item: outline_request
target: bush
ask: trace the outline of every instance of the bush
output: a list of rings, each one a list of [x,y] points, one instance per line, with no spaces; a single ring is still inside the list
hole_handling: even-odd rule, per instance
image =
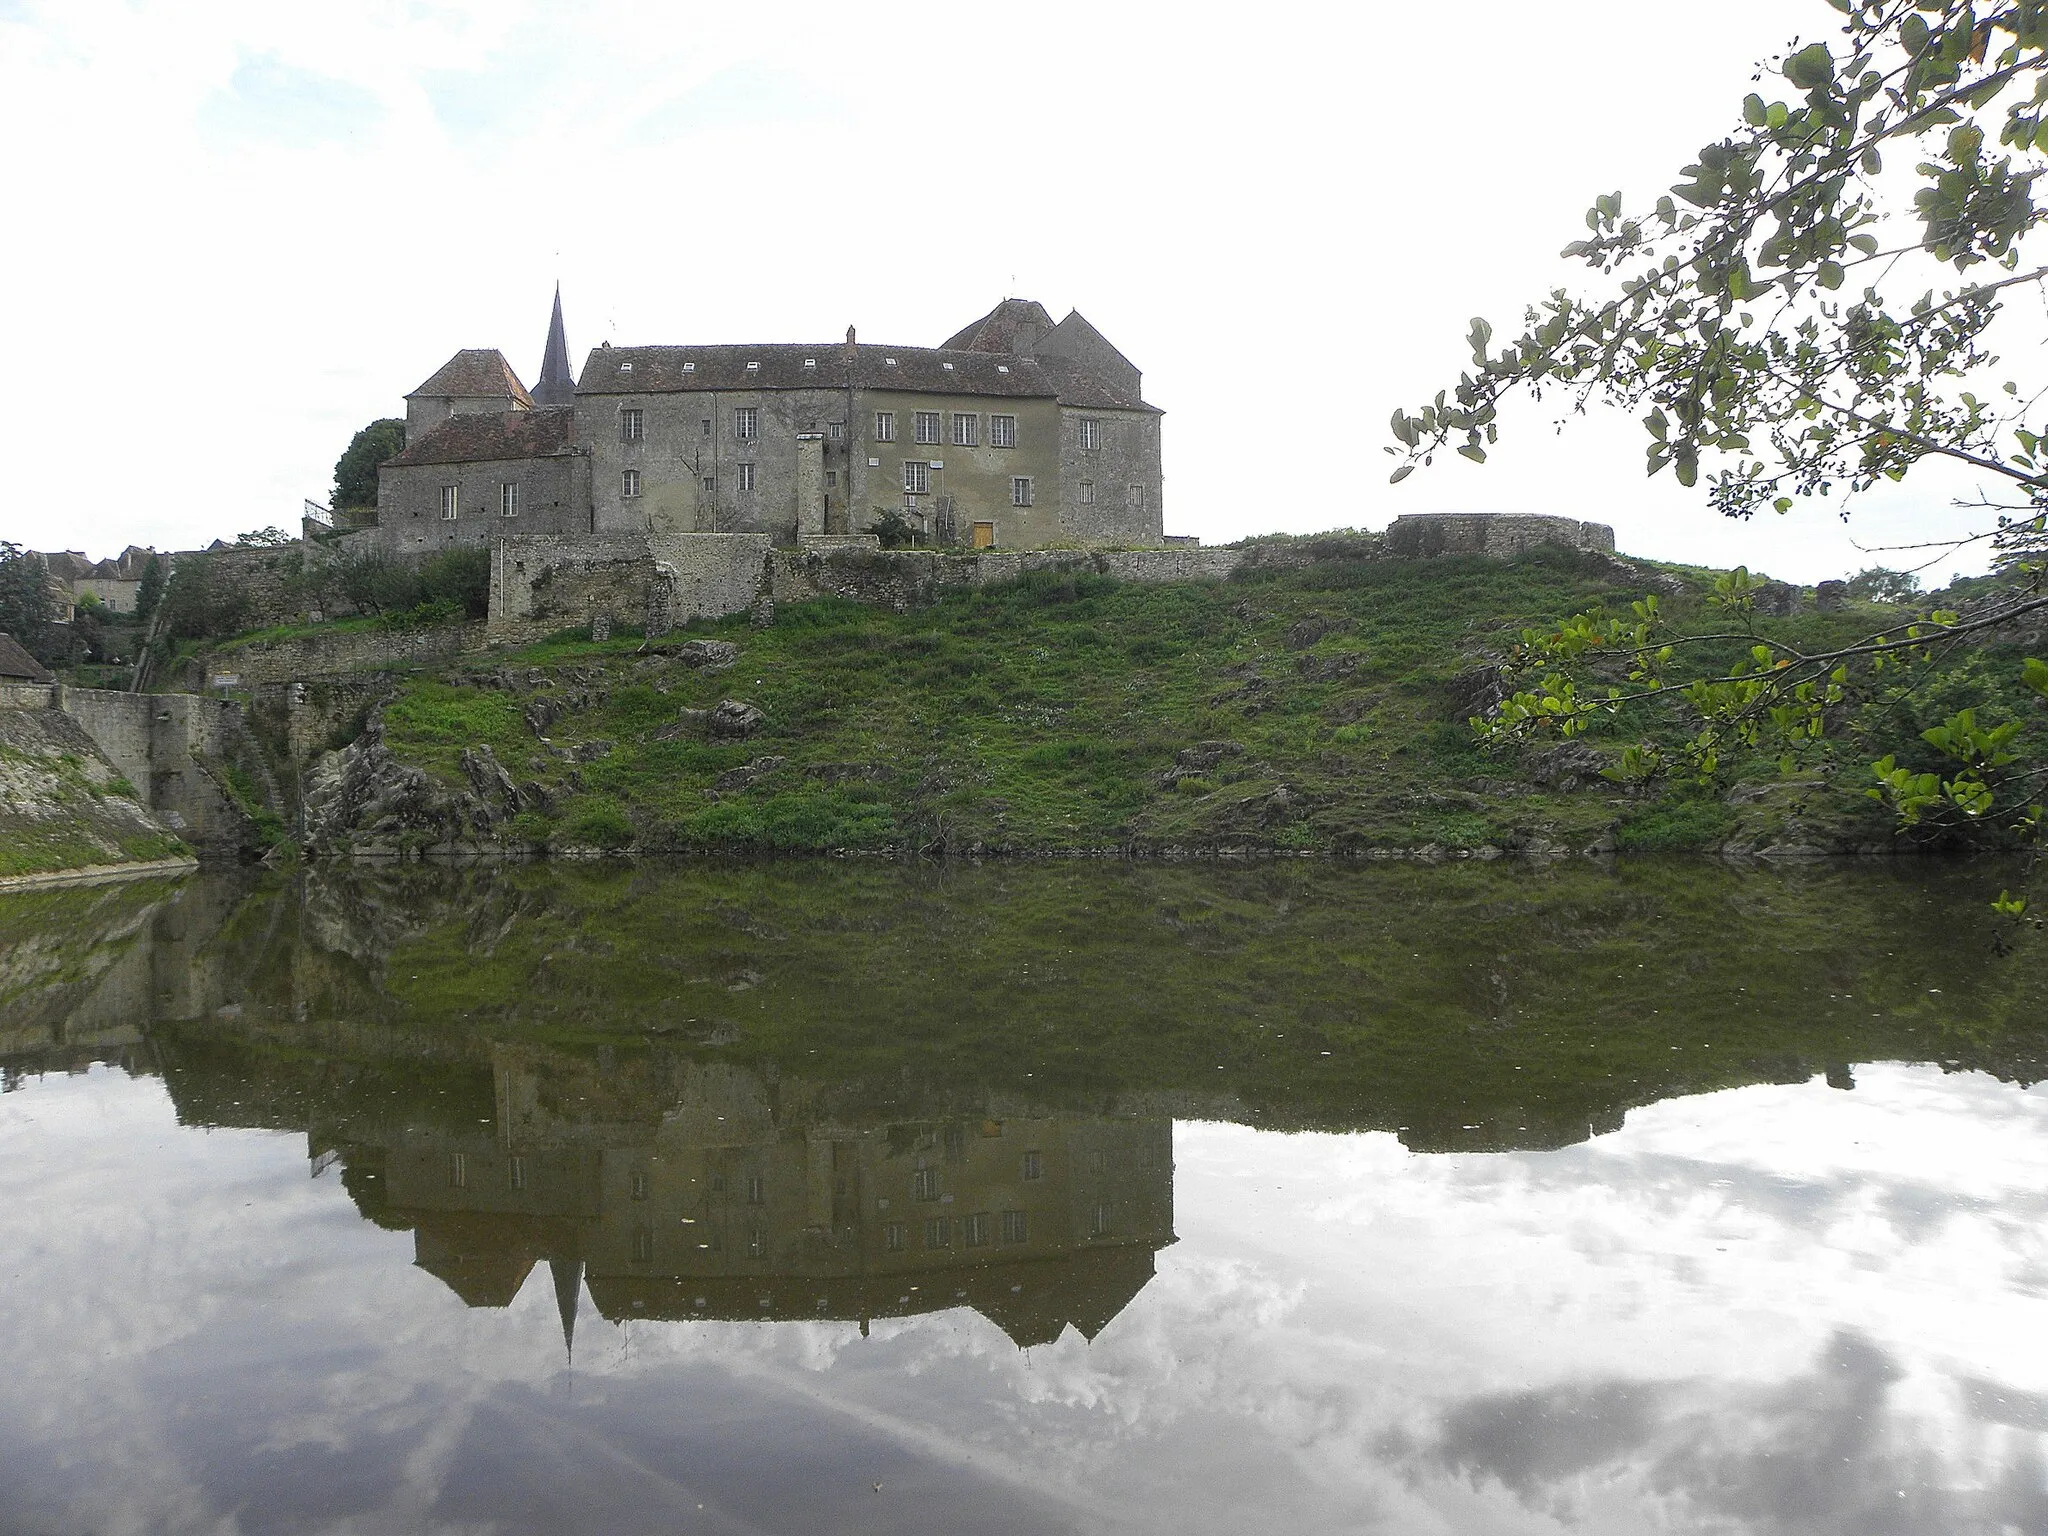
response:
[[[1736,816],[1725,804],[1709,799],[1659,803],[1630,818],[1616,829],[1616,843],[1622,850],[1636,852],[1691,852],[1713,847],[1726,839],[1736,826]]]
[[[167,584],[163,602],[163,633],[172,640],[200,639],[227,636],[245,628],[252,602],[245,587],[224,576],[213,556],[201,553],[184,556],[178,561]]]
[[[608,798],[598,797],[581,804],[563,829],[563,840],[571,844],[611,848],[625,847],[634,840],[634,828],[624,812],[616,802]]]

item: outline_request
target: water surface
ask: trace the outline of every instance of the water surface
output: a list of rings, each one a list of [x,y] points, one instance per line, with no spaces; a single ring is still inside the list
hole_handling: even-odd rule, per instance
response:
[[[265,886],[229,876],[0,900],[0,1310],[11,1323],[0,1401],[0,1530],[34,1532],[2030,1531],[2048,1528],[2048,1089],[2042,957],[1983,938],[1981,868],[1774,872],[1560,868],[819,867],[325,871]]]

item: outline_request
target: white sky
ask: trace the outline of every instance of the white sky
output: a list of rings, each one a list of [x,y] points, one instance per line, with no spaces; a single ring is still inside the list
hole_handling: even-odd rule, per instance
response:
[[[1508,329],[1525,303],[1577,273],[1556,258],[1596,192],[1653,200],[1695,149],[1731,124],[1756,60],[1835,15],[1821,0],[1724,0],[1707,28],[1692,9],[1627,0],[1475,0],[1468,5],[1135,6],[1115,0],[878,13],[842,5],[376,0],[315,7],[243,0],[0,0],[0,201],[12,352],[0,396],[18,448],[0,508],[0,538],[106,554],[131,541],[177,548],[296,517],[301,497],[324,498],[346,440],[461,346],[501,346],[529,383],[537,371],[552,283],[561,278],[573,357],[597,343],[830,340],[852,322],[868,340],[933,345],[1009,293],[1082,310],[1145,370],[1148,396],[1166,409],[1167,529],[1219,541],[1262,530],[1381,525],[1406,510],[1542,510],[1613,522],[1625,550],[1815,579],[1902,559],[1857,551],[1965,526],[1932,474],[1864,505],[1847,531],[1827,504],[1745,527],[1724,522],[1668,479],[1643,479],[1641,430],[1623,419],[1587,420],[1554,438],[1544,409],[1523,411],[1490,465],[1445,464],[1389,489],[1386,420],[1455,381],[1471,314]]]

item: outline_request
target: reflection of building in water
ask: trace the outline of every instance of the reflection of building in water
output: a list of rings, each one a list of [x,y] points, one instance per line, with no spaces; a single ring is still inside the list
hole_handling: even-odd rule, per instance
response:
[[[816,1085],[769,1082],[737,1069],[692,1064],[580,1073],[572,1063],[502,1050],[496,1064],[496,1130],[410,1132],[344,1148],[351,1188],[382,1224],[414,1230],[417,1261],[473,1306],[507,1306],[540,1260],[552,1263],[566,1327],[573,1314],[578,1270],[606,1318],[867,1319],[973,1305],[1023,1346],[1055,1339],[1070,1322],[1091,1339],[1151,1278],[1155,1251],[1173,1241],[1171,1122],[1043,1114],[877,1122],[834,1116]]]

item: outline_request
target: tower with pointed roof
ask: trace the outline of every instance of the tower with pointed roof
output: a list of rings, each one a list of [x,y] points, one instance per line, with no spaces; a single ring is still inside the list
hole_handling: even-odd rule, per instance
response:
[[[572,406],[575,400],[575,381],[571,368],[565,335],[559,282],[556,287],[540,376],[531,394],[534,404],[541,407]]]

